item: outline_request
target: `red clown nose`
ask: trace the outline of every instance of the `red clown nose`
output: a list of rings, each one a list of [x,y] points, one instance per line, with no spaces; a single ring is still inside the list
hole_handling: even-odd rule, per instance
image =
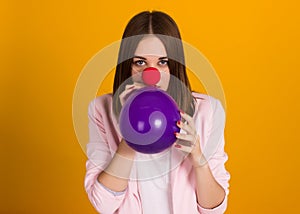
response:
[[[142,74],[142,78],[145,84],[150,86],[154,86],[156,84],[160,81],[160,73],[157,68],[151,67],[147,67],[149,68],[144,69]]]

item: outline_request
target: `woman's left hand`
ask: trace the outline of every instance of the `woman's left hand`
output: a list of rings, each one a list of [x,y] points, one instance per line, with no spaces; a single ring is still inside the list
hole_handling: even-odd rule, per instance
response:
[[[202,165],[200,163],[201,158],[204,158],[200,146],[200,138],[196,130],[193,118],[187,114],[182,112],[180,112],[181,116],[186,122],[181,121],[177,121],[177,126],[186,132],[187,133],[180,133],[176,132],[175,135],[176,136],[178,140],[174,143],[174,146],[181,151],[189,153],[189,157],[191,158],[192,163],[194,167],[198,167]]]

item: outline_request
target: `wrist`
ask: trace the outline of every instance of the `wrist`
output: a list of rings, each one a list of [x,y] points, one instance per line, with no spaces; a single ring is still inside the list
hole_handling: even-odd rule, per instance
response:
[[[197,164],[199,165],[194,164],[196,165],[193,164],[193,168],[196,170],[204,170],[209,168],[209,166],[207,162],[203,164]]]
[[[193,155],[192,158],[192,164],[194,169],[199,168],[203,168],[208,167],[208,162],[205,158],[203,154],[199,154],[201,155]]]
[[[122,141],[121,141],[117,150],[116,153],[119,155],[129,159],[134,159],[135,153],[136,153],[135,150],[134,151],[131,147],[130,148],[127,144],[123,138]]]

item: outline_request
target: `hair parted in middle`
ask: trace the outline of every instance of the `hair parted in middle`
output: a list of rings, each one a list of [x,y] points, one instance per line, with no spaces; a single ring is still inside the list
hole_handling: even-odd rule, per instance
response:
[[[158,11],[145,11],[136,15],[130,20],[125,29],[123,34],[118,57],[118,62],[114,79],[113,92],[113,110],[116,116],[118,117],[122,107],[120,102],[119,95],[125,88],[124,81],[131,77],[131,70],[134,54],[139,43],[145,36],[152,34],[159,38],[164,45],[167,53],[169,70],[171,74],[181,81],[171,81],[175,79],[171,78],[168,86],[167,93],[172,96],[181,110],[193,116],[195,106],[193,97],[191,93],[191,88],[186,71],[183,47],[179,30],[177,25],[171,17],[165,13]]]

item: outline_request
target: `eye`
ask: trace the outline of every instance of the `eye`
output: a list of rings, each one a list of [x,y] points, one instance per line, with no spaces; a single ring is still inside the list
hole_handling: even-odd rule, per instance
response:
[[[161,65],[168,65],[168,60],[160,60],[159,63]]]
[[[143,60],[137,60],[133,62],[134,64],[138,66],[142,66],[146,64],[147,63]]]

